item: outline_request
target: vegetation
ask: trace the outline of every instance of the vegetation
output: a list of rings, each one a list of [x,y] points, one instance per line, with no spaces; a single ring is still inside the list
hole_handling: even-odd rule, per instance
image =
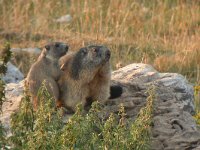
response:
[[[83,1],[81,0],[50,0],[52,1],[44,0],[39,1],[29,0],[25,1],[21,0],[2,0],[0,4],[0,42],[11,40],[13,47],[36,47],[44,45],[48,40],[65,41],[70,44],[70,49],[75,50],[84,44],[93,43],[99,43],[108,45],[111,48],[113,57],[112,58],[113,66],[114,70],[117,64],[124,66],[130,63],[137,62],[142,62],[151,64],[160,71],[169,72],[178,72],[188,77],[190,81],[199,83],[200,55],[200,46],[199,42],[200,32],[200,2],[197,0],[190,1],[186,0],[154,0],[150,1],[146,0],[100,0],[96,1],[88,0]],[[70,14],[72,18],[71,22],[67,23],[56,23],[54,20],[66,14]],[[16,61],[16,62],[26,74],[27,70],[26,65]]]
[[[102,117],[102,106],[97,102],[92,104],[92,107],[88,113],[89,114],[84,115],[81,105],[77,106],[77,110],[75,114],[69,119],[67,123],[63,123],[61,115],[61,111],[55,111],[53,102],[44,85],[40,90],[40,100],[39,109],[34,113],[32,105],[30,102],[29,97],[25,96],[22,100],[20,109],[17,113],[12,116],[12,130],[13,136],[11,137],[11,141],[16,149],[78,149],[82,150],[87,149],[132,149],[141,150],[149,149],[150,141],[150,128],[152,119],[153,105],[153,101],[155,97],[152,89],[149,92],[149,96],[147,99],[147,103],[145,107],[141,109],[137,118],[133,123],[126,121],[125,116],[126,116],[123,105],[120,107],[118,115],[120,119],[117,119],[116,114],[112,114],[106,119]]]
[[[200,86],[196,85],[194,89],[195,91],[194,95],[195,97],[195,103],[196,109],[196,113],[194,117],[198,125],[200,126]]]
[[[7,69],[6,65],[7,63],[10,59],[11,58],[10,45],[7,43],[4,48],[0,50],[0,55],[1,53],[0,58],[0,116],[1,114],[3,102],[5,101],[5,90],[4,92],[5,85],[4,81],[2,79],[2,75],[4,75],[5,74]],[[5,147],[6,144],[5,133],[4,129],[1,123],[1,120],[0,123],[0,148],[3,147]]]
[[[7,68],[6,66],[8,61],[10,60],[11,56],[10,46],[9,43],[6,43],[4,48],[0,50],[0,77],[6,73]],[[5,100],[4,85],[4,83],[1,77],[0,80],[0,111],[2,106],[4,100]]]

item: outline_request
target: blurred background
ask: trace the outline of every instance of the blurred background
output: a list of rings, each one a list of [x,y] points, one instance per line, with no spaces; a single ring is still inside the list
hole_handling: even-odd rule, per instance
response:
[[[0,48],[7,41],[9,41],[13,50],[13,55],[12,62],[19,67],[22,72],[26,75],[31,65],[37,57],[38,53],[31,53],[27,51],[21,51],[17,49],[32,48],[42,48],[48,41],[62,41],[68,43],[71,50],[77,50],[81,47],[88,44],[103,44],[108,46],[112,52],[112,66],[113,70],[124,66],[131,63],[147,63],[153,65],[159,72],[175,72],[180,73],[185,76],[188,80],[196,85],[200,83],[200,0],[111,0],[24,0],[0,0]]]

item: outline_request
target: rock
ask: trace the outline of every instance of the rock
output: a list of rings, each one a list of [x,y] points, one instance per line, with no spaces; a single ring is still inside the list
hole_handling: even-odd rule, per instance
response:
[[[55,22],[60,23],[67,23],[71,22],[72,18],[70,14],[65,15],[60,17],[61,18],[55,19]]]
[[[40,54],[41,53],[41,49],[37,48],[21,48],[23,49],[19,48],[11,48],[11,51],[14,52],[27,52],[31,54]]]
[[[7,83],[17,83],[24,79],[24,76],[17,67],[12,64],[13,63],[8,62],[7,65],[7,71],[5,75],[5,76],[2,77],[3,80]]]
[[[2,116],[0,113],[0,120],[3,124],[6,130],[8,136],[12,135],[11,134],[10,129],[10,117],[12,113],[18,110],[21,99],[23,96],[24,80],[18,83],[10,83],[6,84],[5,89],[6,93],[6,100],[3,104],[2,109]]]
[[[154,101],[154,112],[153,116],[152,137],[152,150],[171,150],[176,149],[180,150],[187,149],[193,149],[197,150],[200,146],[200,133],[197,129],[197,126],[192,116],[194,112],[194,102],[193,88],[182,75],[174,73],[160,73],[155,70],[152,66],[144,64],[132,64],[115,71],[112,74],[112,85],[121,85],[123,89],[123,93],[121,97],[115,99],[109,100],[104,109],[108,117],[110,112],[118,113],[120,103],[124,105],[126,112],[127,116],[130,120],[134,120],[138,114],[139,110],[146,104],[146,99],[149,95],[145,92],[151,87],[154,86],[155,88],[156,99]],[[13,84],[6,84],[6,97],[8,97],[8,101],[3,104],[3,115],[0,119],[3,123],[9,130],[9,119],[11,112],[15,111],[18,107],[22,94],[23,88],[23,82]]]
[[[145,93],[151,86],[155,86],[155,90],[156,98],[154,101],[154,112],[152,132],[152,149],[159,150],[163,149],[168,150],[181,149],[179,150],[187,149],[191,149],[196,148],[200,146],[200,133],[197,129],[196,124],[192,116],[194,113],[194,93],[192,85],[188,83],[186,79],[182,75],[174,73],[160,73],[155,70],[152,66],[144,64],[131,64],[112,73],[113,84],[117,84],[122,86],[124,91],[121,97],[111,101],[106,107],[108,108],[107,111],[111,112],[115,112],[119,102],[124,103],[126,111],[128,117],[132,118],[136,117],[141,107],[145,106],[147,95]],[[126,107],[128,101],[132,102],[135,104],[128,107]],[[132,109],[129,107],[132,106]]]

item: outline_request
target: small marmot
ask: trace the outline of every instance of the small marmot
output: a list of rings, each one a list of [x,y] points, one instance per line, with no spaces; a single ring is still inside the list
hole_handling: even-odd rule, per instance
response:
[[[111,70],[110,61],[111,52],[106,46],[93,45],[81,48],[79,51],[63,56],[60,60],[60,64],[63,71],[60,78],[58,82],[60,89],[60,93],[61,99],[64,103],[65,107],[74,111],[77,104],[81,102],[85,106],[88,99],[91,101],[97,100],[101,102],[105,102],[110,96],[110,88]]]
[[[37,109],[38,101],[38,96],[37,98],[38,91],[44,81],[44,83],[47,89],[50,94],[55,100],[56,105],[59,106],[61,105],[61,101],[59,99],[59,90],[57,82],[61,74],[61,71],[59,65],[59,59],[67,53],[68,49],[68,45],[64,43],[60,42],[52,42],[48,44],[47,44],[41,53],[39,57],[36,62],[32,65],[27,76],[26,85],[28,86],[31,96],[34,108],[35,109]]]

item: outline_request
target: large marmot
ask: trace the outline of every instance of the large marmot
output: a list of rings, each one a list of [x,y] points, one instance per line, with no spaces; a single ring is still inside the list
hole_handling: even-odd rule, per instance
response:
[[[58,42],[52,42],[48,44],[47,44],[40,55],[37,61],[34,63],[30,69],[29,74],[28,72],[26,83],[29,89],[32,98],[33,106],[34,104],[34,109],[36,109],[38,104],[38,99],[37,97],[38,91],[44,81],[44,83],[47,89],[51,96],[55,99],[56,103],[57,106],[61,105],[61,101],[59,99],[59,90],[57,82],[58,78],[59,79],[61,72],[58,61],[59,61],[60,57],[64,56],[68,50],[68,45],[64,43]]]
[[[107,47],[103,46],[98,46],[90,45],[92,46],[83,47],[78,51],[74,53],[68,54],[61,58],[60,62],[63,72],[58,82],[60,88],[61,100],[63,101],[66,108],[70,108],[74,111],[77,104],[81,102],[85,106],[88,100],[92,101],[97,100],[101,102],[105,102],[110,96],[110,84],[111,74],[110,61],[111,52]]]

